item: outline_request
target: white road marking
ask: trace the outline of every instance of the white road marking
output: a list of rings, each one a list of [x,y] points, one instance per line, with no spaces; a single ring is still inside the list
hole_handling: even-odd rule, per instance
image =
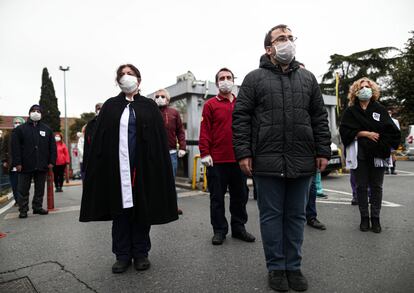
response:
[[[323,190],[328,192],[346,195],[350,195],[351,197],[351,198],[344,198],[324,199],[317,199],[317,202],[324,203],[344,204],[349,204],[351,201],[352,200],[352,193],[341,191],[329,189],[325,189],[325,187]],[[382,202],[382,206],[385,207],[401,207],[402,205],[395,203],[383,200]]]
[[[1,209],[0,210],[0,215],[2,214],[12,207],[13,207],[14,203],[15,205],[15,201],[14,199],[12,200],[5,206]]]

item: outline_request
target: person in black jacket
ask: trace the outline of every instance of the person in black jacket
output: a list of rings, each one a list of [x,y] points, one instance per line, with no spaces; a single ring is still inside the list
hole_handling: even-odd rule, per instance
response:
[[[18,192],[21,197],[19,203],[19,218],[27,218],[30,185],[33,177],[34,181],[34,195],[32,203],[33,214],[48,215],[48,211],[42,208],[46,177],[47,171],[55,166],[56,158],[56,145],[53,132],[47,125],[40,121],[42,116],[40,105],[32,105],[29,111],[29,118],[26,123],[13,130],[12,137],[12,161],[18,173]]]
[[[343,144],[347,148],[346,157],[347,162],[353,170],[355,176],[357,197],[361,217],[360,230],[364,232],[370,230],[370,219],[373,232],[378,233],[382,232],[379,218],[382,200],[382,188],[385,168],[389,166],[390,160],[391,149],[397,149],[400,141],[400,131],[391,118],[384,106],[378,103],[380,92],[379,86],[373,81],[365,77],[354,82],[350,88],[348,96],[349,102],[349,106],[344,112],[339,129]],[[368,207],[368,186],[370,190],[370,215]]]
[[[88,161],[90,148],[92,141],[93,136],[95,131],[97,118],[101,109],[103,104],[98,102],[95,106],[95,111],[96,115],[93,119],[88,122],[85,128],[84,138],[83,155],[83,160],[81,166],[81,173],[84,174],[85,172],[86,166]]]
[[[150,236],[150,226],[156,224],[164,224],[178,219],[176,192],[166,133],[162,116],[155,102],[140,95],[138,87],[142,78],[139,71],[133,64],[125,64],[118,67],[116,80],[122,91],[118,96],[110,98],[104,103],[98,116],[86,167],[81,204],[80,217],[81,222],[112,220],[112,250],[116,257],[116,261],[112,267],[112,273],[121,273],[126,271],[130,265],[133,258],[135,270],[147,270],[150,266],[148,254],[151,247]]]
[[[328,125],[327,114],[316,78],[295,60],[295,38],[287,25],[278,25],[269,30],[265,37],[264,45],[266,53],[260,58],[260,67],[247,75],[241,86],[233,115],[233,139],[235,154],[241,168],[246,175],[254,177],[257,189],[261,231],[269,278],[269,286],[275,290],[286,291],[290,288],[301,291],[308,289],[307,280],[300,271],[302,257],[301,250],[305,220],[305,209],[311,180],[317,169],[324,171],[330,156],[330,133]]]

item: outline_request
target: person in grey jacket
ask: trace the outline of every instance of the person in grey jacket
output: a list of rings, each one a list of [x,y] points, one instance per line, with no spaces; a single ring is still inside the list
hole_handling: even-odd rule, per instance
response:
[[[16,128],[12,134],[12,161],[18,173],[18,184],[17,188],[18,192],[21,196],[19,203],[19,218],[27,218],[29,198],[29,193],[32,177],[34,181],[34,195],[32,203],[33,214],[48,215],[48,211],[42,208],[45,185],[47,171],[55,166],[56,158],[56,145],[53,132],[47,125],[40,121],[42,117],[41,108],[39,105],[33,105],[29,111],[29,117],[27,122]]]
[[[264,41],[265,53],[260,60],[260,67],[247,75],[242,83],[233,114],[233,141],[236,158],[243,172],[248,176],[254,176],[257,189],[261,231],[267,266],[269,273],[269,284],[272,289],[279,291],[286,291],[290,288],[299,291],[307,290],[307,280],[300,271],[302,257],[301,250],[305,220],[305,209],[311,180],[317,169],[324,171],[330,156],[330,135],[326,110],[324,106],[322,95],[315,77],[295,60],[295,38],[287,25],[278,25],[269,30]]]

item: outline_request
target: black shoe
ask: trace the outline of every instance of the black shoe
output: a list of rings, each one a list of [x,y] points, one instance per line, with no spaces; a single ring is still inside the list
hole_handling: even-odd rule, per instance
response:
[[[141,271],[149,269],[150,265],[150,262],[148,258],[146,257],[142,257],[140,258],[134,259],[134,266],[137,271]]]
[[[286,272],[283,270],[275,270],[268,273],[268,282],[270,287],[274,290],[281,292],[285,292],[289,290],[288,281],[286,276]]]
[[[177,211],[178,215],[182,215],[183,213],[183,211],[182,210],[178,208]]]
[[[368,231],[370,228],[370,226],[369,217],[361,217],[360,230],[364,232]]]
[[[33,214],[47,215],[48,213],[48,211],[42,208],[34,210],[33,209]]]
[[[351,205],[358,205],[358,200],[353,198],[351,202]]]
[[[242,231],[238,232],[232,232],[232,238],[236,238],[246,242],[253,242],[255,241],[255,237],[251,234],[246,231]]]
[[[220,233],[215,233],[212,239],[212,244],[215,245],[221,245],[224,241],[226,237],[224,234]]]
[[[397,172],[393,171],[395,172],[391,172],[392,175],[397,175]]]
[[[289,271],[289,269],[286,273],[289,287],[294,290],[297,291],[304,291],[308,289],[308,284],[307,280],[303,275],[300,270],[295,270]]]
[[[391,174],[390,173],[387,169],[384,173],[387,175]]]
[[[322,230],[326,230],[326,226],[322,223],[316,218],[312,218],[307,221],[307,225],[308,225],[316,229]]]
[[[19,214],[19,218],[27,218],[28,216],[27,212],[20,212]]]
[[[112,268],[112,272],[115,273],[121,273],[125,272],[128,268],[130,266],[131,262],[130,260],[128,261],[122,260],[118,260],[113,264]]]
[[[380,223],[379,218],[371,218],[372,231],[375,233],[380,233],[382,229]]]

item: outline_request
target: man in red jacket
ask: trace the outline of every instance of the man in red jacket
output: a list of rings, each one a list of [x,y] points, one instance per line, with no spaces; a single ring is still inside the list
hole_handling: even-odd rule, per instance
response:
[[[232,237],[240,239],[247,242],[255,242],[255,237],[246,231],[245,224],[248,218],[246,208],[248,198],[247,177],[242,173],[238,164],[235,159],[232,141],[232,113],[235,105],[236,97],[231,93],[234,82],[234,75],[228,68],[221,68],[214,79],[219,90],[219,94],[206,102],[203,108],[200,132],[199,145],[202,165],[207,166],[207,172],[208,186],[210,193],[210,216],[214,234],[212,241],[212,245],[221,245],[226,237],[228,230],[228,223],[225,216],[225,208],[224,197],[229,187]]]
[[[179,113],[175,108],[168,107],[170,100],[170,95],[166,89],[159,89],[155,94],[155,100],[161,112],[164,122],[165,127],[166,129],[173,171],[174,179],[177,171],[178,157],[181,158],[186,154],[186,147],[185,134],[181,118]],[[178,208],[178,214],[182,214],[182,210]],[[177,143],[178,145],[178,152],[177,149]]]

